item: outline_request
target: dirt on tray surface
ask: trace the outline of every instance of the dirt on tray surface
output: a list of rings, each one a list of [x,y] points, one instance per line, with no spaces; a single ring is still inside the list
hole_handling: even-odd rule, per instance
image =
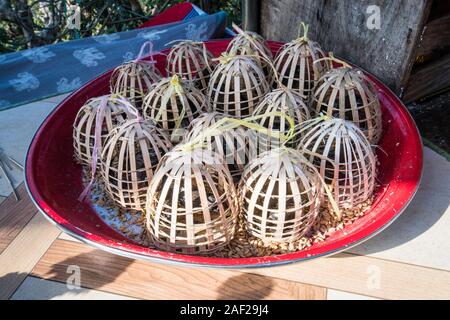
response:
[[[422,136],[446,152],[450,154],[450,91],[449,91],[423,101],[419,101],[407,104],[407,107],[415,120]]]

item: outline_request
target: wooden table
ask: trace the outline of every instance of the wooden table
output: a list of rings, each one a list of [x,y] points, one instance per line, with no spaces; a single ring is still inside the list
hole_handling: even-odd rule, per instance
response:
[[[39,213],[27,195],[23,183],[18,189],[21,200],[17,203],[12,195],[0,202],[0,299],[24,299],[77,298],[102,299],[132,298],[155,299],[344,299],[352,298],[363,299],[377,298],[386,299],[450,298],[450,242],[447,237],[450,226],[450,162],[429,149],[425,147],[423,180],[415,198],[401,217],[382,233],[348,252],[334,256],[280,267],[238,270],[200,269],[177,267],[128,259],[97,250],[63,234]],[[2,112],[0,119],[0,145],[16,159],[23,159],[33,132],[45,116],[63,97],[57,97]],[[78,275],[82,289],[73,289]],[[18,174],[14,176],[16,182],[23,176]],[[21,124],[8,127],[8,123]]]

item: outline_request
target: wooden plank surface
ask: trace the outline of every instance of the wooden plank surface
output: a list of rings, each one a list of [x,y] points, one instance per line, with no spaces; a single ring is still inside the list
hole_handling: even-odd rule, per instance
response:
[[[313,285],[385,299],[450,299],[450,272],[446,271],[368,257],[344,253],[330,257],[312,260],[308,262],[288,265],[272,268],[250,269],[243,269],[242,272],[246,272],[279,278],[292,281],[296,281]]]
[[[139,298],[154,299],[215,299],[219,298],[240,299],[294,299],[323,299],[327,288],[385,299],[450,299],[450,272],[407,264],[345,253],[335,256],[302,263],[270,268],[252,269],[245,269],[234,271],[226,270],[194,269],[186,267],[177,267],[131,260],[93,249],[81,243],[58,239],[34,269],[32,274],[37,277],[56,281],[65,282],[71,274],[67,272],[68,265],[78,265],[81,269],[81,282],[83,287],[91,288]]]
[[[0,255],[4,249],[8,246],[35,214],[38,211],[27,194],[24,182],[16,189],[20,199],[18,202],[12,194],[3,201],[0,205]]]
[[[332,51],[338,56],[345,58],[374,74],[399,94],[407,82],[416,54],[415,48],[430,10],[432,0],[400,0],[396,1],[378,0],[363,0],[357,1],[351,0],[337,1],[315,0],[261,0],[261,32],[267,39],[289,41],[297,37],[297,27],[302,20],[310,25],[309,37],[320,43],[325,50]],[[366,25],[368,16],[367,9],[371,5],[376,5],[380,7],[380,15],[381,29],[369,30]]]
[[[447,55],[418,69],[413,72],[410,79],[406,93],[403,99],[406,102],[414,101],[422,97],[438,92],[438,91],[446,88],[450,88],[450,54]]]
[[[32,271],[33,276],[55,281],[66,282],[72,273],[68,272],[69,266],[79,266],[81,286],[133,297],[147,299],[326,299],[326,289],[318,287],[260,275],[249,274],[227,270],[197,269],[185,267],[175,267],[162,264],[144,262],[121,257],[102,251],[94,249],[86,245],[76,242],[57,239]]]
[[[58,236],[60,232],[58,229],[45,220],[41,214],[37,214],[31,220],[21,231],[17,236],[0,255],[0,300],[9,298],[23,281],[52,243]]]
[[[58,239],[72,241],[82,243],[81,241],[71,236],[64,232],[60,232],[62,233],[59,235]]]
[[[450,1],[446,0],[433,0],[432,7],[430,12],[429,21],[435,20],[440,18],[450,13]]]
[[[441,51],[450,49],[450,14],[447,15],[434,20],[426,24],[423,34],[419,43],[419,47],[417,53],[417,57],[424,56],[433,56],[433,54],[439,54]]]

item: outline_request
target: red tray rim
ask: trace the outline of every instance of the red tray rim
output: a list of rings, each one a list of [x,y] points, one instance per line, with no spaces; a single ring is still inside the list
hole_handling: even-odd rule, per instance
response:
[[[186,255],[150,249],[148,253],[138,252],[141,247],[135,244],[112,242],[102,237],[86,232],[70,224],[46,203],[35,182],[31,169],[36,142],[43,128],[50,122],[53,115],[63,103],[74,95],[91,85],[91,82],[108,75],[109,70],[87,83],[64,99],[45,119],[36,131],[28,148],[25,160],[25,185],[28,193],[33,203],[49,222],[71,236],[98,249],[129,258],[145,260],[173,265],[214,268],[255,268],[284,265],[294,263],[307,261],[318,258],[333,255],[349,249],[364,242],[380,233],[392,224],[404,211],[416,194],[421,182],[423,173],[423,146],[421,137],[413,119],[401,100],[386,86],[377,78],[368,72],[359,67],[357,67],[365,72],[376,85],[384,91],[387,96],[399,106],[398,111],[413,125],[416,138],[414,142],[420,146],[420,154],[417,154],[417,160],[420,164],[420,173],[415,186],[408,199],[397,211],[384,214],[382,218],[367,227],[357,231],[351,237],[347,236],[334,242],[312,250],[308,249],[291,253],[271,256],[242,258],[222,258]],[[204,43],[225,43],[231,40],[211,40]],[[272,45],[281,46],[283,42],[269,41]]]

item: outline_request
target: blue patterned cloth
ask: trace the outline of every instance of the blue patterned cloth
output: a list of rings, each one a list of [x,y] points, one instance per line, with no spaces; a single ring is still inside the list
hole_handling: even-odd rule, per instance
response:
[[[195,16],[186,21],[146,28],[86,38],[25,50],[18,52],[0,55],[0,111],[9,108],[51,96],[73,91],[100,74],[125,62],[136,58],[143,43],[149,40],[153,42],[155,51],[159,51],[167,47],[170,41],[178,39],[188,39],[202,41],[214,38],[221,38],[224,32],[226,21],[226,13],[220,12],[215,14]]]

